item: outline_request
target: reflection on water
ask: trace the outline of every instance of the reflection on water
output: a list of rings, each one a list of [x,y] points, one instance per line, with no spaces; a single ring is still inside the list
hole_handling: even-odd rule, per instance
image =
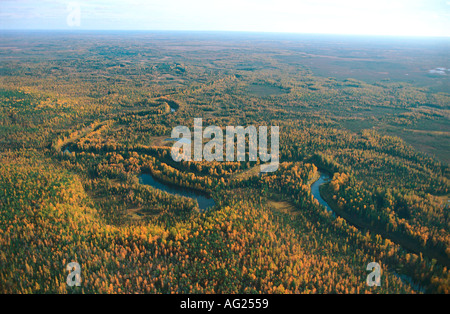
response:
[[[425,293],[426,293],[426,288],[414,282],[411,277],[407,276],[408,275],[399,274],[395,272],[393,272],[393,275],[400,279],[402,282],[410,285],[412,289],[416,291],[416,292]]]
[[[315,182],[311,185],[311,192],[315,199],[322,205],[326,208],[326,210],[332,213],[335,218],[335,214],[334,212],[325,200],[321,197],[320,192],[320,186],[330,181],[330,177],[327,174],[319,172],[320,176],[320,178]]]
[[[205,193],[194,190],[188,188],[184,188],[170,184],[166,184],[156,180],[151,174],[141,174],[138,181],[142,184],[147,185],[153,186],[152,187],[166,192],[170,194],[182,196],[192,198],[198,201],[200,210],[206,210],[215,205],[214,200]]]

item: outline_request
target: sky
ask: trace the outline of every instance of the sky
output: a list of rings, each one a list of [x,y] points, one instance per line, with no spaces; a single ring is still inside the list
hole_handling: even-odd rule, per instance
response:
[[[224,31],[276,32],[303,33],[414,36],[441,36],[450,37],[450,0],[269,0],[130,0],[126,1],[110,0],[0,0],[0,29],[55,29],[92,30],[179,30]]]

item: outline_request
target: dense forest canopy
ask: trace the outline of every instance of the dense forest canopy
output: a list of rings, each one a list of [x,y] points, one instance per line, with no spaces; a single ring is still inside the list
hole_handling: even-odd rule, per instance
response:
[[[211,33],[87,32],[83,33],[3,32],[0,42],[0,293],[224,293],[399,293],[428,292],[449,293],[450,240],[448,203],[449,189],[450,88],[448,76],[431,70],[447,66],[449,42],[376,40],[370,42],[344,37]],[[218,162],[194,161],[174,162],[169,151],[173,142],[166,141],[174,127],[183,125],[193,128],[194,118],[203,118],[203,126],[280,126],[280,166],[276,172],[259,175],[260,160]],[[161,182],[205,193],[213,198],[216,206],[203,212],[195,200],[166,193],[140,183],[139,176],[146,172]],[[319,190],[336,215],[327,212],[311,194],[311,185],[322,173],[328,173],[332,179]],[[366,286],[366,264],[375,261],[384,269],[381,288]],[[67,287],[65,265],[73,261],[81,264],[83,281],[81,287]]]

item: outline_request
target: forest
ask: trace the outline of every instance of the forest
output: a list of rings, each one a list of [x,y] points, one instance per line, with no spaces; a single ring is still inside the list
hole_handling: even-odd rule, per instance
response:
[[[1,34],[0,48],[0,293],[407,293],[450,293],[449,136],[450,99],[449,78],[428,72],[433,67],[445,66],[449,42],[435,43],[419,51],[412,42],[368,47],[354,40],[301,37],[278,38],[274,35],[142,32],[30,33],[14,31]],[[263,161],[173,161],[171,154],[171,130],[180,125],[193,129],[194,118],[203,118],[203,126],[279,126],[280,166],[274,173],[258,173]],[[205,211],[194,198],[172,194],[142,183],[141,174],[147,174],[163,184],[201,193],[215,202]],[[372,261],[380,264],[382,270],[381,287],[366,286],[367,266]],[[68,287],[66,265],[72,261],[81,264],[81,286]],[[326,211],[311,192],[311,186],[325,172],[331,179],[320,187],[321,195],[334,212]],[[377,72],[393,69],[386,78]],[[399,75],[406,67],[411,76]]]

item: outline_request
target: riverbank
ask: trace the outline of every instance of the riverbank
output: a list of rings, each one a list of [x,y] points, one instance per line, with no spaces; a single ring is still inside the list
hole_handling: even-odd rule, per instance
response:
[[[441,264],[447,267],[450,267],[450,259],[432,250],[428,249],[424,249],[411,240],[405,239],[405,235],[400,235],[389,233],[380,227],[371,225],[364,220],[348,213],[338,207],[336,202],[333,198],[330,189],[329,184],[326,183],[319,188],[321,196],[338,216],[346,220],[347,222],[360,230],[368,230],[385,238],[399,245],[406,250],[417,255],[421,254],[431,259],[435,259]]]
[[[147,185],[167,193],[174,195],[191,198],[197,201],[200,210],[205,211],[215,206],[215,201],[208,193],[191,188],[181,187],[172,183],[167,183],[157,179],[150,173],[142,173],[138,178],[140,184]]]
[[[327,173],[318,172],[319,174],[319,178],[310,185],[311,193],[316,200],[317,200],[320,205],[324,206],[327,211],[331,213],[334,217],[336,216],[333,210],[329,205],[321,196],[320,191],[320,187],[324,184],[330,181],[330,177]]]

